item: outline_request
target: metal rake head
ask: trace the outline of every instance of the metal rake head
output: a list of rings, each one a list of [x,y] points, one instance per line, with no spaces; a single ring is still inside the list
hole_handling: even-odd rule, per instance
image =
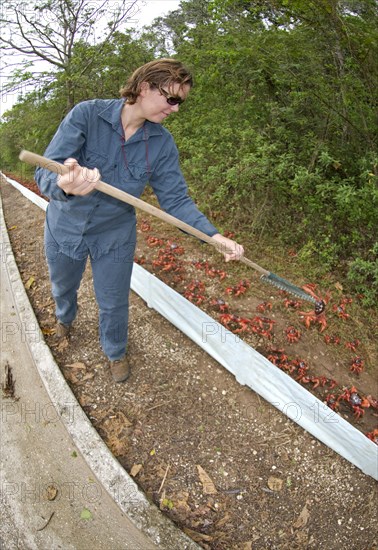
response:
[[[315,305],[315,313],[318,315],[324,312],[325,306],[325,302],[322,300],[318,300],[314,297],[307,293],[302,289],[296,286],[282,278],[272,273],[267,274],[269,275],[262,275],[261,279],[280,289],[298,297],[302,299],[310,302]]]

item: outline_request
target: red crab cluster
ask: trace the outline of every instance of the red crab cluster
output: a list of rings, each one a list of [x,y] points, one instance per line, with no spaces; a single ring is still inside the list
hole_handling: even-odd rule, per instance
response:
[[[329,389],[333,389],[337,384],[335,380],[322,376],[318,377],[309,375],[309,366],[307,362],[301,358],[297,358],[291,361],[283,349],[276,349],[272,348],[267,356],[268,360],[270,361],[279,368],[294,377],[296,381],[305,384],[311,383],[314,389],[328,385]]]
[[[223,326],[235,334],[244,333],[253,333],[271,339],[272,337],[272,331],[275,321],[269,318],[256,316],[252,318],[243,318],[229,313],[225,313],[219,316],[219,320]]]
[[[242,295],[247,291],[250,286],[250,282],[247,280],[243,280],[234,286],[225,288],[225,292],[228,294],[236,297]]]
[[[153,267],[158,268],[164,272],[172,272],[176,273],[183,272],[184,268],[181,262],[177,261],[177,259],[174,255],[167,253],[164,251],[159,251],[158,258],[152,262]]]
[[[352,410],[354,415],[357,420],[364,415],[365,409],[371,407],[378,410],[378,401],[370,396],[364,396],[360,394],[355,386],[351,386],[350,388],[345,387],[340,394],[330,394],[326,395],[325,402],[333,411],[338,411],[341,403],[347,404]]]
[[[222,281],[225,277],[226,279],[227,274],[225,271],[218,269],[215,268],[210,265],[208,261],[202,260],[197,260],[192,262],[193,266],[197,269],[202,270],[206,273],[206,275],[212,278],[218,277]]]
[[[149,247],[154,247],[161,246],[164,244],[164,240],[160,239],[157,237],[150,235],[149,234],[146,238],[146,241]]]
[[[195,280],[190,283],[186,288],[184,292],[184,297],[196,305],[199,305],[205,302],[206,298],[204,294],[205,290],[205,284],[201,281]]]

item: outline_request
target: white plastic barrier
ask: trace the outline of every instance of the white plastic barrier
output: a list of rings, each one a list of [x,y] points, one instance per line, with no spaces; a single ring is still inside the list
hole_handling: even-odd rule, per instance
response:
[[[378,481],[378,447],[363,434],[263,356],[178,293],[137,264],[134,264],[131,287],[148,305],[162,315],[236,377],[238,382],[249,387],[312,435],[370,476]],[[46,210],[47,202],[8,177],[8,182],[16,187],[31,201]]]

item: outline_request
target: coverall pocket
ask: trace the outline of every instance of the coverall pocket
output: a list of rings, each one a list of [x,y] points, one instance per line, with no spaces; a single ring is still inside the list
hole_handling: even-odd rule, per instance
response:
[[[85,166],[92,169],[97,167],[101,174],[101,170],[105,168],[108,161],[108,156],[100,152],[90,149],[86,149],[84,156],[85,162]]]
[[[148,181],[148,176],[147,169],[145,165],[140,163],[129,163],[127,167],[124,172],[124,176],[121,183],[121,189],[134,196],[139,197],[143,192],[144,188]]]

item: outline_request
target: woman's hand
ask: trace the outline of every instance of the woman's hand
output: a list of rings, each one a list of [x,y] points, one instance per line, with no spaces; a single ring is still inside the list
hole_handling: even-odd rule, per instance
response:
[[[226,262],[233,260],[239,260],[244,254],[244,250],[243,246],[232,240],[218,233],[214,235],[213,234],[212,238],[217,241],[218,245],[217,244],[217,249],[223,254]]]
[[[69,172],[66,174],[58,176],[57,185],[68,195],[86,195],[90,193],[94,190],[96,184],[100,179],[100,174],[97,168],[91,169],[80,166],[76,159],[70,158],[64,162],[64,165],[69,167]]]

